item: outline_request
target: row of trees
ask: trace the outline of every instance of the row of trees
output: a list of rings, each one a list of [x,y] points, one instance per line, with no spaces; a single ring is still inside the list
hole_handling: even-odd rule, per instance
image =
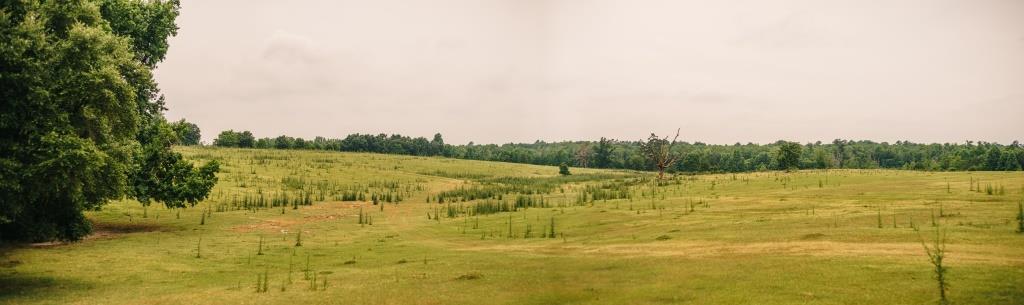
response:
[[[154,200],[170,207],[185,207],[205,198],[216,182],[217,162],[197,167],[169,148],[182,140],[198,141],[198,127],[167,123],[163,116],[164,102],[151,72],[168,51],[167,38],[176,34],[175,20],[180,6],[177,0],[163,1],[107,0],[53,1],[32,0],[0,1],[0,164],[0,240],[46,241],[55,239],[76,240],[90,233],[91,224],[83,215],[84,210],[98,209],[111,200],[132,197],[147,205]],[[179,137],[194,128],[194,137]]]
[[[375,135],[365,134],[352,134],[343,139],[329,139],[322,137],[316,137],[310,141],[300,137],[296,138],[282,135],[274,138],[261,138],[257,139],[248,131],[240,131],[228,130],[220,133],[213,143],[214,146],[225,147],[254,148],[334,150],[334,151],[365,152],[425,156],[441,156],[456,157],[453,153],[454,146],[444,144],[441,134],[435,134],[432,140],[421,137],[414,138],[398,135],[388,136],[384,134]]]
[[[435,134],[432,140],[398,135],[353,134],[341,139],[330,139],[319,137],[309,140],[284,136],[255,139],[249,131],[237,132],[229,130],[221,133],[214,142],[216,146],[288,149],[304,149],[384,153],[423,156],[442,156],[455,158],[558,166],[563,163],[583,167],[665,171],[670,172],[743,172],[780,169],[873,168],[964,171],[971,170],[1001,170],[1014,171],[1024,169],[1024,147],[1016,141],[1009,145],[970,141],[960,144],[924,144],[901,141],[895,143],[839,140],[803,144],[785,141],[766,144],[753,144],[713,145],[697,142],[691,143],[661,138],[653,134],[646,141],[621,141],[603,138],[597,141],[570,141],[551,143],[541,141],[520,144],[456,145],[445,144],[440,134]]]

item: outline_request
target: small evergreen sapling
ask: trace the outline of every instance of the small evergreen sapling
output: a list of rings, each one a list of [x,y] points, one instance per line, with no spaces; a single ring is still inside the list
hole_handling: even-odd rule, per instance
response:
[[[263,241],[263,237],[261,234],[258,245],[258,250],[257,255],[263,255],[262,249]]]
[[[555,230],[555,222],[553,217],[551,217],[550,226],[550,230],[548,236],[548,238],[554,238],[556,237]]]
[[[1019,209],[1017,218],[1018,222],[1018,233],[1024,233],[1024,201],[1023,201],[1018,204]]]
[[[946,243],[946,233],[942,230],[936,228],[936,234],[931,247],[922,238],[921,242],[929,258],[930,263],[934,266],[935,278],[937,282],[939,290],[939,305],[946,305],[950,303],[947,298],[948,286],[948,280],[946,276],[948,269],[942,264],[945,257]]]
[[[266,268],[265,271],[263,275],[263,283],[262,292],[268,292],[269,283],[268,278],[268,272]]]
[[[882,223],[881,208],[881,207],[878,208],[877,219],[877,226],[878,228],[882,228],[883,227]]]
[[[893,224],[893,228],[897,228],[897,215],[894,209],[893,214],[893,218],[892,216]]]
[[[201,234],[197,242],[196,253],[196,258],[201,258],[201,245],[202,237]]]

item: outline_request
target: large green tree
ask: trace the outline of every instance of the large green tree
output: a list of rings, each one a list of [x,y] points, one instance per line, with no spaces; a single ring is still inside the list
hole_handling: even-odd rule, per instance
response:
[[[233,130],[227,130],[222,132],[214,139],[213,146],[230,147],[238,147],[239,141],[240,133],[236,132]]]
[[[97,209],[110,200],[131,196],[147,201],[151,199],[175,206],[205,198],[216,179],[217,163],[208,164],[198,170],[168,148],[175,136],[162,116],[164,104],[151,71],[163,59],[167,49],[167,38],[176,33],[175,19],[180,6],[178,1],[96,0],[45,1],[41,0],[0,0],[0,161],[0,239],[41,241],[57,239],[76,240],[90,232],[90,224],[83,214],[84,210]],[[170,191],[144,186],[149,176],[156,176]]]
[[[189,122],[184,119],[178,121],[170,124],[178,140],[175,144],[187,145],[199,145],[201,138],[201,132],[199,128],[196,124]]]
[[[779,146],[776,158],[779,169],[788,170],[797,169],[799,165],[802,147],[799,143],[791,142],[781,142]]]
[[[220,133],[213,143],[215,146],[228,147],[234,147],[251,148],[256,147],[257,141],[250,131],[237,132],[233,130],[227,130]],[[277,147],[280,148],[293,148],[289,145],[284,147]]]
[[[238,134],[238,146],[244,148],[250,148],[254,147],[255,143],[255,138],[253,134],[249,131],[243,131]]]
[[[596,148],[594,150],[594,165],[599,168],[607,168],[612,166],[614,152],[615,152],[614,140],[610,140],[605,138],[606,137],[601,137],[597,144]]]

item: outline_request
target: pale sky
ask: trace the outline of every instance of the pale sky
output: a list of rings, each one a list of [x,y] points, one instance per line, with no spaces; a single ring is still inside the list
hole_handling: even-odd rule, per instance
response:
[[[341,137],[351,133],[392,133],[429,137],[439,131],[452,144],[582,140],[595,140],[601,136],[638,141],[653,131],[663,135],[682,127],[681,140],[721,144],[740,142],[770,143],[780,139],[807,142],[840,138],[882,141],[949,142],[980,140],[1006,143],[1024,138],[1024,1],[1016,0],[822,0],[794,1],[568,0],[339,0],[308,1],[252,0],[184,0],[178,23],[180,29],[156,75],[167,101],[169,119],[185,118],[199,125],[208,143],[223,129],[250,130],[259,138],[279,135]]]

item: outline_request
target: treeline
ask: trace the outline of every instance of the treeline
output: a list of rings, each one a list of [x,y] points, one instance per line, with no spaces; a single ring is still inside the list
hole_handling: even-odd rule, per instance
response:
[[[680,142],[672,146],[672,153],[680,156],[678,161],[669,168],[669,172],[744,172],[793,168],[792,162],[780,157],[781,148],[788,147],[787,155],[799,155],[794,167],[802,169],[846,168],[867,169],[879,168],[942,171],[995,170],[1015,171],[1024,168],[1024,148],[1016,141],[1008,145],[994,143],[969,141],[962,144],[924,144],[901,141],[894,143],[863,141],[834,140],[830,143],[810,143],[799,145],[784,141],[767,144],[752,144],[714,145],[697,142]],[[541,141],[520,144],[454,145],[445,144],[440,133],[431,139],[394,135],[351,134],[343,139],[331,139],[320,137],[309,140],[284,136],[255,139],[249,131],[238,132],[230,130],[222,132],[214,142],[214,146],[277,149],[302,149],[365,152],[422,156],[441,156],[453,158],[547,165],[571,164],[578,167],[651,170],[653,166],[641,149],[643,141],[621,141],[602,138],[598,141],[571,141],[551,143]]]
[[[375,135],[365,134],[352,134],[344,139],[330,139],[319,137],[309,140],[298,137],[280,136],[273,138],[262,138],[256,139],[251,132],[228,130],[220,133],[213,143],[213,146],[228,147],[272,149],[305,149],[356,152],[366,152],[423,156],[438,156],[457,157],[452,153],[455,146],[444,144],[441,134],[435,134],[432,141],[422,137],[413,138],[399,135],[388,136],[384,134]]]

